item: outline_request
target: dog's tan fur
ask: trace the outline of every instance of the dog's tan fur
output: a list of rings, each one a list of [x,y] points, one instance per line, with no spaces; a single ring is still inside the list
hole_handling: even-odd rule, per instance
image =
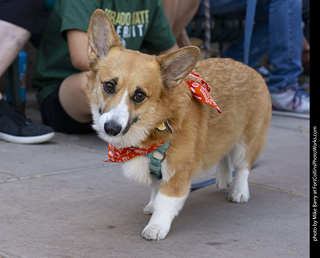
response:
[[[190,187],[191,177],[199,172],[207,170],[222,159],[225,165],[222,170],[230,166],[228,159],[232,152],[238,152],[236,160],[231,162],[237,171],[242,169],[249,170],[264,146],[271,115],[271,108],[270,97],[265,82],[257,72],[242,63],[229,59],[210,59],[198,62],[199,49],[195,47],[183,48],[173,53],[159,57],[146,55],[136,51],[127,50],[122,46],[110,21],[103,11],[98,10],[92,16],[88,32],[89,41],[88,54],[92,72],[89,78],[87,93],[94,116],[98,120],[102,114],[107,113],[119,104],[127,90],[128,96],[125,102],[130,112],[130,118],[138,117],[137,121],[132,124],[125,136],[113,142],[113,137],[105,138],[103,130],[95,127],[102,138],[106,139],[118,147],[129,147],[133,145],[137,147],[149,146],[168,139],[171,134],[168,129],[165,133],[154,129],[160,124],[167,120],[173,129],[170,146],[166,152],[166,179],[159,184],[159,193],[169,198],[183,198],[188,195]],[[184,80],[192,70],[201,76],[211,88],[210,94],[222,111],[221,115],[213,108],[200,102],[192,97],[190,90]],[[144,231],[143,236],[152,239],[158,239],[166,236],[168,229],[163,230],[164,234],[151,232],[155,226],[152,218],[148,226]],[[103,91],[102,83],[114,78],[118,78],[115,94],[108,94]],[[148,97],[141,103],[134,103],[131,99],[138,86]],[[228,182],[223,182],[223,176],[219,180],[222,189],[230,184],[230,175],[224,175]],[[235,198],[230,200],[238,202],[247,201],[248,197],[243,199]],[[179,211],[173,211],[173,217],[177,215]],[[142,127],[144,132],[136,133]],[[162,231],[161,226],[155,230]]]

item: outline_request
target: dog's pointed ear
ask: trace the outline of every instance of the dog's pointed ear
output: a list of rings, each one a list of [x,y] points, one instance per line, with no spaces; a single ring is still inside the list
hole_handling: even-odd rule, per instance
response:
[[[111,21],[107,15],[103,10],[98,9],[92,14],[87,34],[88,36],[88,56],[90,63],[94,62],[98,59],[106,56],[110,49],[115,46],[121,46],[121,42],[115,30]]]
[[[191,72],[199,58],[200,51],[198,47],[192,47],[185,47],[178,50],[172,53],[160,56],[157,59],[160,65],[162,78],[164,82],[168,87],[172,87],[180,84],[183,79]]]

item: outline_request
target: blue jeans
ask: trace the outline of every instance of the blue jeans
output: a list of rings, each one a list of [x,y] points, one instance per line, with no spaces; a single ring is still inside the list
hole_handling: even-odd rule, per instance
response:
[[[303,44],[302,17],[302,0],[257,0],[257,6],[255,16],[255,22],[252,34],[249,61],[249,65],[253,67],[257,65],[259,60],[265,53],[269,52],[269,61],[273,67],[268,83],[269,92],[274,93],[281,92],[294,87],[298,86],[298,77],[302,71],[302,65],[301,60]],[[246,5],[247,0],[211,0],[211,14],[221,16],[219,17],[245,19]],[[224,54],[224,57],[230,57],[236,60],[243,61],[244,51],[244,37],[242,36],[230,45]]]

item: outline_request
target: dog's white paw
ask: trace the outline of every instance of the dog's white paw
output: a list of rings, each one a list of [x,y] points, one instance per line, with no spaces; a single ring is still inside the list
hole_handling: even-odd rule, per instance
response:
[[[167,235],[170,229],[170,225],[156,224],[151,224],[149,223],[144,229],[142,233],[142,236],[148,240],[156,240],[158,241],[165,238]]]
[[[243,191],[232,190],[229,195],[228,199],[230,200],[228,201],[239,203],[243,203],[248,202],[248,201],[250,197],[249,190]]]
[[[227,189],[231,186],[232,181],[232,177],[228,178],[224,178],[218,177],[216,179],[216,184],[218,189],[222,190]]]
[[[217,166],[217,170],[216,177],[217,188],[222,190],[225,189],[229,188],[232,182],[232,169],[229,161],[228,156],[226,156],[220,160]]]
[[[248,180],[249,170],[246,168],[242,168],[244,169],[239,169],[236,173],[235,182],[232,190],[229,195],[229,201],[239,203],[243,203],[248,202],[249,198],[250,198]]]
[[[153,214],[154,211],[153,202],[149,202],[143,210],[143,211],[145,215],[149,215]]]

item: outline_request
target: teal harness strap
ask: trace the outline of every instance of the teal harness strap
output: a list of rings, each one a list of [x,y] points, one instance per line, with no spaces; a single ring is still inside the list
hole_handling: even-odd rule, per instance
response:
[[[150,166],[150,172],[151,176],[158,180],[162,180],[161,163],[165,158],[165,151],[169,148],[170,144],[171,136],[170,137],[165,143],[155,150],[150,153],[145,155],[146,157],[150,158],[150,163],[149,168]],[[157,152],[158,152],[164,155],[164,156],[161,160],[154,157],[154,153]]]

